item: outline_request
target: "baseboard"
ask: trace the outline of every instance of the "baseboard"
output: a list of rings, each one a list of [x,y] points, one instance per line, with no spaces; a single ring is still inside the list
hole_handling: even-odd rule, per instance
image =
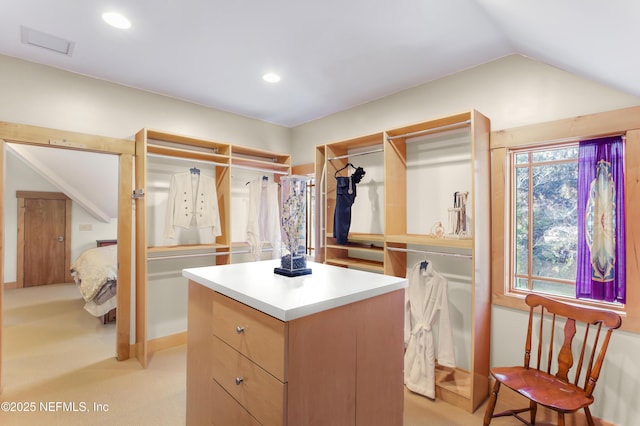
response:
[[[5,283],[4,284],[4,289],[14,289],[18,288],[17,283],[18,282],[7,282]]]
[[[164,336],[147,341],[147,350],[149,354],[163,350],[183,345],[187,343],[187,331],[182,332],[170,335]],[[136,354],[136,343],[130,345],[130,349],[129,350],[130,356],[135,358]]]
[[[504,409],[523,407],[528,407],[528,399],[520,395],[506,386],[501,386],[498,396],[497,406],[495,412],[501,412],[500,406]],[[539,405],[536,416],[536,423],[547,424],[556,424],[557,420],[557,415],[554,411]],[[586,417],[583,409],[573,414],[569,414],[565,415],[565,426],[582,426],[587,424]],[[594,426],[616,426],[615,424],[605,421],[593,416]],[[490,383],[490,389],[492,389],[495,379],[491,378]]]

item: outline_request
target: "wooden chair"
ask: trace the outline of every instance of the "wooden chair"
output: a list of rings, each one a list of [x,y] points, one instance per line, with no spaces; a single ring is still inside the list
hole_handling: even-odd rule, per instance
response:
[[[530,307],[529,318],[524,357],[524,366],[504,367],[491,368],[491,373],[496,379],[486,410],[483,425],[488,426],[494,417],[513,416],[526,424],[534,425],[538,403],[558,413],[558,425],[565,425],[564,414],[584,409],[589,426],[594,424],[589,408],[594,399],[592,394],[600,373],[612,331],[621,326],[621,317],[614,312],[577,306],[557,301],[535,294],[528,294],[525,300]],[[494,415],[497,398],[501,383],[529,399],[529,407],[509,410]],[[531,424],[518,414],[530,411]],[[537,345],[532,360],[532,341],[536,333]],[[583,340],[572,344],[577,331],[579,330]],[[572,374],[573,380],[569,377],[575,359],[578,365]],[[555,374],[551,374],[552,367],[558,369]],[[554,358],[554,352],[557,348],[557,357]],[[559,329],[564,322],[563,330]]]

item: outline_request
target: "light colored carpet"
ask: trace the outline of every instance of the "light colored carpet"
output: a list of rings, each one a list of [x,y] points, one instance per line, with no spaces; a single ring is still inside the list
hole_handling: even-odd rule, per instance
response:
[[[31,288],[4,290],[3,369],[0,420],[1,426],[24,425],[70,426],[75,425],[147,426],[177,426],[185,424],[186,393],[185,389],[186,347],[182,346],[158,352],[154,355],[147,369],[143,369],[135,358],[119,363],[115,358],[115,324],[103,325],[83,309],[83,302],[74,283]],[[441,401],[433,401],[406,391],[405,396],[405,426],[461,426],[482,424],[483,405],[473,415]],[[514,419],[499,419],[491,423],[497,425],[520,424]]]

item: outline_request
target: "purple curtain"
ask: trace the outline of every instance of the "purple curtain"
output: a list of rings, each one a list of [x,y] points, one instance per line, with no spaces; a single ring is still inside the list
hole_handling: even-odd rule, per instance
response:
[[[616,136],[579,142],[578,181],[578,258],[576,288],[576,297],[612,302],[625,303],[626,297],[625,215],[624,194],[624,160],[623,153],[624,147],[622,137]]]

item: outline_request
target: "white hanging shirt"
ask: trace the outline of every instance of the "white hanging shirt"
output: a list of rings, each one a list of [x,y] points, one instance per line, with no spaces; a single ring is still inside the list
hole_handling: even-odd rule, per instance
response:
[[[281,237],[280,220],[278,198],[278,183],[257,179],[249,183],[249,199],[247,233],[247,240],[252,256],[254,260],[260,260],[262,248],[265,242],[269,242],[272,247],[272,258],[276,259],[280,257],[281,249]]]

